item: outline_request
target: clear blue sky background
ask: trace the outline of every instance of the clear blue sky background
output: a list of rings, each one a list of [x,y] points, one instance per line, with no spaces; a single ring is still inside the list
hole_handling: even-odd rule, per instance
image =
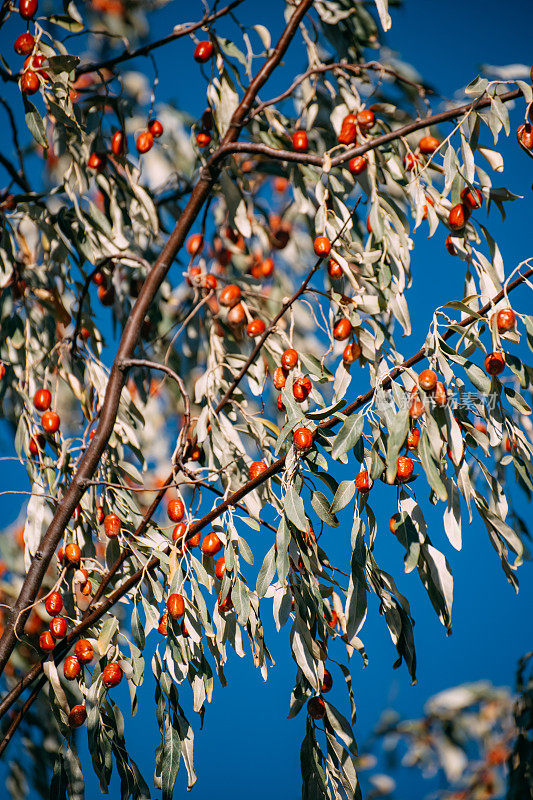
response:
[[[373,505],[383,509],[376,556],[381,566],[397,576],[400,590],[409,597],[416,622],[415,633],[418,655],[418,684],[412,688],[406,668],[391,670],[396,654],[374,601],[362,633],[371,662],[364,671],[356,655],[351,664],[358,711],[357,738],[362,744],[385,707],[391,704],[404,716],[417,716],[429,695],[454,684],[486,678],[501,686],[513,684],[516,659],[532,646],[533,569],[529,563],[520,569],[521,590],[518,598],[507,583],[480,521],[463,525],[464,549],[458,554],[446,544],[440,513],[429,514],[430,534],[435,544],[446,552],[455,576],[454,626],[452,636],[447,639],[415,574],[402,575],[402,548],[385,530],[391,513],[388,501]],[[192,796],[204,800],[213,796],[265,800],[278,795],[291,800],[300,797],[299,748],[305,725],[304,714],[291,721],[285,719],[296,667],[289,655],[287,630],[277,635],[265,609],[266,637],[276,662],[266,685],[248,660],[230,656],[228,688],[215,687],[214,703],[208,708],[203,731],[196,733],[196,761],[198,780]],[[451,96],[478,74],[479,64],[530,63],[533,12],[523,0],[478,0],[462,1],[407,0],[403,9],[392,9],[393,24],[388,43],[444,95]],[[443,247],[444,230],[428,241],[422,226],[416,238],[410,306],[416,310],[411,341],[401,343],[406,356],[421,347],[435,305],[462,297],[464,268],[461,261],[449,257]],[[525,197],[511,206],[505,228],[492,213],[489,227],[499,240],[507,272],[532,253],[530,237],[532,162],[520,151],[513,136],[503,146],[506,170],[495,182]],[[156,52],[160,76],[158,98],[173,99],[196,116],[205,107],[205,86],[199,72],[193,67],[191,42],[184,40]],[[137,717],[127,725],[127,737],[133,755],[149,780],[153,772],[153,752],[158,742],[153,706],[153,686],[149,673]],[[275,39],[281,28],[283,3],[246,0],[239,14],[245,24],[262,23],[270,28]],[[179,22],[201,16],[201,3],[188,3],[185,17],[182,3],[174,2],[157,14],[149,38],[158,38]],[[283,67],[265,90],[265,98],[288,85],[303,63],[302,54],[294,44]],[[327,548],[343,553],[348,529],[327,532]],[[86,753],[87,797],[96,799],[101,796]],[[422,787],[411,778],[403,778],[401,795],[422,796]],[[336,684],[331,695],[341,709],[347,707],[340,676],[334,674]],[[19,507],[15,500],[3,498],[3,518],[15,518]],[[12,473],[0,461],[0,484],[12,486]],[[185,770],[178,777],[175,798],[185,793]],[[266,540],[247,535],[252,546],[266,550]],[[185,709],[189,707],[190,693],[185,688],[181,694]],[[125,712],[129,705],[125,688],[119,694]],[[520,497],[520,510],[526,518],[531,514]],[[521,311],[531,298],[523,291]],[[523,107],[512,116],[516,128]],[[152,641],[148,642],[146,655],[149,664]],[[110,796],[119,796],[116,782]]]

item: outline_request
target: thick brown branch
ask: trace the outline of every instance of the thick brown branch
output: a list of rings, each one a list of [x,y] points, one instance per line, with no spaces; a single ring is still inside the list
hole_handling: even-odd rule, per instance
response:
[[[58,663],[77,638],[81,635],[135,585],[143,576],[146,570],[158,566],[160,560],[154,556],[144,568],[139,569],[98,606],[96,604],[102,597],[104,580],[85,615],[82,622],[74,628],[58,648],[55,659]],[[239,503],[248,493],[282,470],[286,456],[282,456],[255,479],[248,482],[218,506],[190,527],[191,535],[202,529],[229,508],[234,507],[246,508]],[[480,309],[477,313],[449,326],[441,337],[446,340],[488,313],[503,297],[508,295],[533,275],[533,269],[529,269],[510,283],[505,290],[501,291]],[[3,700],[0,706],[0,717],[4,714],[21,693],[29,686],[42,671],[42,664],[38,663],[30,670]],[[424,358],[426,354],[424,347],[393,370],[379,385],[387,389],[393,380],[400,375],[402,371],[413,366]],[[352,414],[371,400],[376,390],[375,386],[343,409],[344,416]],[[126,548],[107,574],[105,580],[105,586],[131,553]],[[166,490],[165,485],[154,500],[141,525],[146,525]],[[319,427],[323,429],[332,428],[341,421],[339,417],[333,416],[321,422]],[[205,484],[209,488],[220,496],[223,496],[216,488]],[[172,480],[171,474],[165,483],[170,484]],[[261,522],[273,530],[271,525]]]
[[[202,176],[194,188],[187,204],[167,242],[147,277],[125,326],[111,371],[101,409],[99,423],[94,436],[32,560],[18,597],[12,609],[0,642],[0,673],[2,673],[28,617],[30,608],[36,597],[49,564],[77,505],[81,499],[100,460],[114,427],[125,377],[119,365],[132,356],[138,341],[142,323],[158,290],[166,276],[193,223],[212,189],[218,174],[217,168],[202,171]],[[234,113],[222,142],[223,147],[235,141],[258,93],[283,57],[303,18],[314,0],[301,0],[289,21],[275,48],[251,83]]]

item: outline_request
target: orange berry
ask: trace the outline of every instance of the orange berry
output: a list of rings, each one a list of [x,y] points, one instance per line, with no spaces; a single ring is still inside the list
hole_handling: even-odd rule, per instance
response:
[[[429,155],[435,152],[440,145],[440,141],[436,137],[432,136],[425,136],[420,139],[419,145],[419,149],[421,153]]]
[[[357,115],[357,120],[360,127],[364,129],[369,129],[373,127],[375,120],[375,116],[373,111],[369,109],[362,109]]]
[[[41,421],[44,430],[48,433],[55,433],[59,430],[60,424],[60,417],[56,412],[52,411],[46,411],[43,415]]]
[[[179,618],[183,616],[185,612],[185,604],[184,599],[182,595],[177,593],[173,593],[167,598],[166,605],[169,616],[174,620]]]
[[[370,480],[369,475],[367,470],[363,470],[356,476],[355,481],[355,485],[358,491],[365,493],[370,490]]]
[[[357,175],[362,174],[366,170],[367,166],[367,159],[363,156],[357,156],[349,160],[348,165],[349,169],[352,174]]]
[[[293,149],[298,152],[307,152],[308,148],[308,137],[306,132],[302,130],[298,130],[292,134],[292,141]]]
[[[196,46],[194,52],[194,59],[199,63],[205,63],[212,57],[213,51],[213,45],[211,41],[200,41]]]
[[[120,666],[117,662],[111,662],[102,670],[102,682],[106,688],[112,688],[118,685],[121,681],[123,676],[123,672]]]
[[[177,498],[173,498],[168,502],[167,511],[169,519],[174,522],[179,522],[182,520],[185,513],[185,507],[181,499]]]
[[[342,341],[347,339],[350,336],[352,328],[351,323],[349,319],[345,317],[338,321],[335,325],[333,329],[333,338],[338,341]]]
[[[312,447],[313,441],[314,436],[312,431],[307,428],[299,427],[294,431],[293,436],[293,442],[296,449],[302,452],[306,452]]]
[[[144,154],[148,152],[153,146],[153,135],[148,131],[144,131],[139,134],[136,140],[136,148],[139,154]]]
[[[68,723],[70,727],[75,728],[79,727],[85,722],[87,717],[87,713],[85,705],[80,704],[73,707],[70,711],[68,717]]]
[[[52,401],[52,397],[51,392],[47,389],[42,388],[36,391],[33,402],[36,409],[41,412],[48,410],[50,406]]]
[[[221,550],[223,546],[222,542],[216,533],[213,531],[207,534],[202,543],[202,552],[206,555],[213,556]]]
[[[117,515],[113,514],[108,514],[104,519],[104,529],[106,534],[109,538],[113,538],[117,537],[120,533],[121,529],[121,520]]]
[[[280,360],[282,368],[286,370],[291,370],[297,365],[298,361],[298,355],[297,351],[293,348],[287,348],[283,353]]]
[[[263,461],[254,461],[249,467],[249,479],[253,480],[263,473],[267,468],[267,464]]]
[[[331,250],[331,242],[327,237],[323,236],[315,237],[314,246],[314,251],[316,255],[320,257],[324,257],[328,256]]]
[[[222,306],[231,308],[241,301],[241,290],[238,285],[228,285],[221,291],[219,299],[220,303]]]
[[[431,369],[427,369],[420,373],[418,382],[420,387],[426,392],[431,392],[435,387],[437,383],[437,376],[435,372]]]
[[[502,373],[505,367],[505,361],[503,356],[501,353],[493,352],[487,355],[484,362],[485,368],[488,374],[496,376]]]

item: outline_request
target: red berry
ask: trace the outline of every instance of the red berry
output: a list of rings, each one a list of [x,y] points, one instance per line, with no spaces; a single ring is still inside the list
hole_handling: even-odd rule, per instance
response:
[[[330,691],[333,685],[333,680],[330,672],[326,668],[324,671],[324,677],[321,692],[326,693]]]
[[[21,17],[26,20],[30,19],[36,14],[38,7],[38,0],[19,0],[19,12]]]
[[[186,248],[189,255],[193,256],[200,252],[203,246],[203,237],[199,232],[190,236],[187,241]]]
[[[420,139],[419,146],[420,152],[424,154],[431,154],[435,152],[440,145],[440,141],[436,137],[432,136],[426,136]]]
[[[28,31],[19,35],[16,39],[14,43],[14,49],[17,54],[22,55],[27,55],[31,53],[34,48],[35,44],[35,38]]]
[[[343,276],[343,271],[341,266],[334,259],[330,259],[328,263],[328,269],[327,267],[329,277],[334,280],[339,279]]]
[[[168,613],[164,612],[160,618],[159,621],[158,628],[158,632],[162,635],[166,636],[167,634],[168,618]]]
[[[213,556],[221,550],[223,546],[222,542],[216,533],[213,531],[207,534],[202,543],[202,552],[206,555]]]
[[[223,556],[216,562],[215,569],[215,576],[221,581],[226,571],[226,566],[225,559]]]
[[[94,649],[91,643],[86,639],[81,639],[76,642],[75,649],[75,654],[80,664],[85,664],[89,663],[93,660],[94,656]]]
[[[205,131],[200,131],[196,136],[196,142],[198,147],[202,149],[208,146],[211,142],[212,138],[210,133]]]
[[[358,175],[362,173],[366,170],[367,166],[367,159],[363,156],[357,156],[349,160],[348,165],[349,169],[352,174]]]
[[[496,320],[499,333],[505,333],[515,329],[516,323],[516,317],[514,311],[510,308],[504,308],[498,312]]]
[[[360,127],[366,129],[373,127],[375,121],[375,117],[374,112],[369,109],[362,109],[357,115],[357,120]]]
[[[111,150],[114,155],[119,156],[124,155],[126,148],[126,138],[124,132],[118,129],[113,135],[111,142]]]
[[[265,332],[266,326],[262,319],[255,319],[247,324],[246,332],[249,337],[254,338],[260,336]]]
[[[69,564],[74,565],[79,564],[81,556],[81,549],[77,543],[70,543],[65,547],[64,557]]]
[[[213,45],[211,41],[202,41],[197,44],[194,53],[194,59],[199,63],[206,63],[211,57],[213,53]]]
[[[102,172],[104,170],[106,163],[106,155],[103,153],[98,153],[94,152],[89,156],[88,163],[88,167],[98,172]]]
[[[136,148],[139,154],[144,154],[152,148],[153,144],[153,135],[149,131],[145,131],[140,133],[136,141]]]
[[[317,256],[322,257],[328,256],[331,250],[331,243],[328,237],[320,236],[315,239],[314,244],[314,251]]]
[[[325,704],[321,697],[313,697],[309,699],[307,706],[308,713],[311,718],[316,720],[323,719],[326,713]]]
[[[295,367],[298,362],[298,355],[297,351],[293,348],[287,348],[283,353],[280,360],[281,361],[281,365],[284,369],[289,370]]]
[[[292,141],[293,149],[298,152],[307,152],[308,148],[308,137],[306,132],[302,130],[297,130],[292,135]]]
[[[58,431],[60,426],[60,417],[56,412],[52,411],[46,411],[41,418],[41,422],[44,430],[49,433],[54,433]]]
[[[351,342],[346,345],[343,351],[343,362],[346,364],[351,364],[361,356],[362,351],[360,345],[356,342]]]
[[[363,492],[368,492],[370,489],[370,482],[369,475],[367,470],[363,470],[356,476],[355,481],[355,485],[358,491]]]
[[[416,428],[412,428],[408,435],[406,442],[406,446],[408,450],[415,450],[417,447],[420,440],[420,431]]]
[[[254,461],[249,467],[249,479],[253,480],[263,473],[267,468],[267,464],[263,461]]]
[[[529,150],[533,150],[533,127],[528,123],[520,125],[517,131],[517,139],[525,148]]]
[[[153,138],[159,138],[163,135],[164,129],[162,123],[158,119],[154,119],[149,121],[148,126],[148,130],[152,135]]]
[[[120,666],[117,662],[112,662],[106,666],[102,672],[102,682],[106,688],[112,688],[118,685],[122,681],[123,672]]]
[[[429,392],[434,390],[437,383],[437,375],[432,369],[428,369],[421,372],[418,381],[420,386],[425,392]]]
[[[85,721],[87,717],[87,713],[85,705],[75,705],[71,710],[68,716],[68,723],[70,727],[75,728],[80,727]]]
[[[445,242],[445,246],[448,252],[451,256],[456,256],[457,252],[453,243],[452,238],[450,234],[447,235]]]
[[[480,208],[482,204],[483,200],[483,195],[481,191],[477,188],[470,189],[466,187],[460,192],[460,198],[462,203],[472,210]]]
[[[281,366],[276,368],[273,377],[273,381],[275,388],[279,390],[283,389],[286,383],[287,371]]]
[[[342,120],[341,130],[338,139],[338,143],[347,145],[352,144],[356,141],[357,133],[357,115],[353,114],[349,114]]]
[[[39,642],[40,649],[46,652],[50,652],[54,649],[55,645],[55,641],[53,637],[51,631],[47,630],[40,635]]]
[[[48,614],[52,617],[55,617],[60,612],[63,607],[63,599],[59,593],[60,592],[52,592],[46,599],[44,605]]]
[[[27,70],[22,76],[20,80],[20,89],[23,94],[33,95],[38,91],[40,86],[40,82],[38,76],[35,72],[31,70]]]
[[[466,224],[470,215],[470,209],[465,205],[459,203],[453,207],[449,213],[448,221],[451,228],[455,230],[463,229]]]
[[[65,660],[63,670],[64,675],[67,680],[73,680],[78,677],[81,672],[81,665],[78,659],[75,655],[69,655]]]
[[[306,428],[300,427],[295,430],[293,434],[293,442],[296,449],[302,452],[308,451],[312,447],[313,441],[313,432]]]
[[[347,318],[343,318],[334,325],[333,331],[333,338],[338,341],[346,340],[350,336],[352,328],[350,320]]]
[[[67,625],[66,621],[63,617],[55,616],[51,621],[49,627],[50,627],[50,631],[54,639],[62,638],[66,635],[67,629]]]
[[[293,395],[296,401],[300,403],[305,401],[309,395],[312,389],[312,384],[308,376],[303,378],[298,378],[294,381],[293,386]]]
[[[177,619],[183,616],[185,611],[185,604],[183,596],[177,593],[173,593],[167,598],[166,605],[169,616],[173,619]]]
[[[397,460],[397,476],[398,480],[406,480],[411,476],[413,472],[414,466],[412,459],[406,456],[400,456]]]
[[[493,352],[489,353],[485,359],[485,368],[488,374],[496,376],[502,373],[505,367],[505,361],[503,356],[501,353]]]
[[[52,397],[51,392],[47,389],[40,389],[35,392],[34,398],[34,405],[37,410],[43,412],[49,409],[52,401]]]
[[[167,511],[169,519],[174,522],[179,522],[183,519],[185,512],[185,507],[182,500],[178,498],[174,498],[168,502]]]
[[[225,287],[220,294],[219,301],[222,306],[231,308],[241,301],[241,290],[239,286],[230,284]]]
[[[117,515],[113,514],[107,514],[104,519],[104,529],[106,534],[109,538],[113,538],[117,537],[120,533],[121,529],[121,520]]]

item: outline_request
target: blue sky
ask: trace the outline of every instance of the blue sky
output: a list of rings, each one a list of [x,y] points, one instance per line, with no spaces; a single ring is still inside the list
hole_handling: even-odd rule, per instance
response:
[[[371,662],[364,671],[356,655],[351,662],[358,714],[356,736],[362,744],[384,708],[391,704],[403,715],[418,715],[425,700],[433,693],[454,684],[485,678],[501,685],[513,683],[516,659],[532,646],[533,569],[529,563],[520,569],[521,592],[517,598],[507,582],[481,522],[463,525],[464,549],[458,554],[446,544],[440,513],[429,514],[431,538],[448,555],[455,579],[453,636],[447,638],[416,575],[402,575],[402,547],[385,532],[390,513],[386,500],[380,520],[385,529],[378,538],[377,561],[398,578],[399,590],[408,595],[416,621],[415,634],[418,656],[418,684],[412,688],[406,668],[392,671],[395,653],[385,625],[373,602],[362,633]],[[217,686],[201,732],[197,730],[196,747],[197,784],[192,797],[203,800],[213,796],[247,798],[253,790],[254,800],[266,800],[281,793],[288,800],[300,797],[299,748],[305,725],[304,714],[293,720],[285,719],[296,667],[289,655],[288,630],[277,635],[266,610],[264,614],[268,642],[276,662],[265,685],[249,660],[230,655],[227,688]],[[448,97],[478,74],[479,64],[527,63],[531,56],[531,28],[533,13],[522,0],[508,0],[503,7],[499,0],[469,1],[406,0],[404,9],[392,9],[393,25],[387,39],[392,49],[416,67],[427,81]],[[449,257],[443,247],[445,232],[440,232],[429,242],[420,228],[413,257],[413,285],[408,298],[415,312],[412,336],[401,347],[407,356],[422,345],[434,306],[462,296],[464,268],[461,261]],[[491,214],[489,227],[499,241],[507,273],[530,254],[530,235],[532,163],[519,149],[513,136],[502,145],[506,168],[500,182],[525,199],[510,205],[505,227]],[[160,99],[172,98],[196,116],[205,106],[202,79],[192,80],[192,43],[183,40],[157,52]],[[137,717],[127,726],[127,742],[148,780],[153,772],[153,752],[158,742],[153,712],[153,687],[148,676]],[[239,14],[245,24],[265,24],[275,35],[281,29],[283,3],[246,0]],[[277,77],[267,85],[265,98],[288,85],[303,64],[294,45]],[[181,3],[174,2],[158,14],[149,38],[157,38],[182,19]],[[341,536],[348,539],[349,531],[341,528],[325,534],[328,546],[342,554]],[[330,697],[341,707],[347,708],[339,673],[333,673],[336,683]],[[87,761],[87,798],[100,798],[100,791]],[[18,505],[14,500],[4,498],[4,518],[16,516]],[[247,538],[253,547],[266,548],[264,535],[250,533]],[[187,3],[187,18],[194,19],[201,15],[201,3]],[[179,777],[174,797],[181,797],[186,785],[184,770]],[[526,311],[527,293],[516,293],[518,307]],[[0,481],[4,486],[11,477],[0,461]],[[514,128],[523,112],[522,107],[512,113]],[[129,706],[125,690],[118,693],[125,709]],[[190,693],[184,688],[181,699],[187,709]],[[420,797],[413,783],[405,782],[404,787]],[[519,506],[524,516],[528,516],[522,496]],[[152,643],[150,638],[147,647],[147,661]]]

